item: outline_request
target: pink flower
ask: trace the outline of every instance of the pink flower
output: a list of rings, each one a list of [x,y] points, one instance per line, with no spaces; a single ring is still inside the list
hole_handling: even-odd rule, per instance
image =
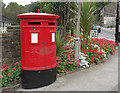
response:
[[[61,63],[63,61],[58,61],[58,63]]]
[[[0,75],[0,78],[2,78],[2,75]]]
[[[73,55],[75,54],[70,54]]]
[[[60,65],[57,66],[60,67]]]
[[[18,67],[18,69],[21,69],[21,67]]]
[[[74,47],[70,47],[73,48],[74,50]]]
[[[71,62],[68,63],[71,64]]]
[[[16,68],[13,69],[16,70]]]
[[[6,68],[2,69],[0,70],[2,71],[6,70],[4,69]]]
[[[21,61],[18,62],[21,63]]]
[[[66,65],[66,63],[62,64],[65,65]]]
[[[10,67],[8,67],[8,66],[4,68],[6,69]]]
[[[8,75],[13,75],[10,73],[8,73]]]
[[[70,49],[71,52],[74,52],[74,50]]]
[[[70,58],[70,56],[67,57]]]
[[[79,61],[81,60],[77,59],[78,62],[81,62]]]
[[[2,67],[5,67],[7,65],[5,64],[4,63]]]
[[[56,57],[56,60],[60,59],[58,58],[60,57]]]
[[[77,61],[73,58],[70,60],[75,61]]]
[[[16,63],[13,64],[16,65],[20,62],[16,62]]]
[[[68,53],[71,54],[71,52]]]
[[[68,64],[67,62],[66,65]]]
[[[67,58],[68,61],[70,61],[70,58]]]

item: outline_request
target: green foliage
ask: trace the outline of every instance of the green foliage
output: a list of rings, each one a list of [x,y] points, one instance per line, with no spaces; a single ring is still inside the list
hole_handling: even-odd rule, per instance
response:
[[[62,32],[58,32],[57,30],[56,35],[56,55],[59,56],[61,52],[62,50],[63,52],[64,39],[62,36]]]
[[[4,12],[3,10],[3,16],[4,16],[11,20],[13,24],[14,22],[14,24],[17,23],[15,24],[19,23],[19,20],[21,20],[17,18],[17,15],[23,13],[28,12],[26,8],[21,5],[19,5],[15,2],[10,2],[12,3],[8,3],[10,4],[6,7],[7,8],[3,7]]]
[[[66,47],[62,53],[61,53],[59,57],[56,58],[57,64],[57,72],[60,73],[64,73],[68,71],[72,71],[78,69],[79,63],[80,62],[76,62],[74,58],[74,49],[73,48],[75,47]]]
[[[78,10],[77,5],[75,2],[35,2],[33,3],[29,4],[31,5],[26,5],[26,8],[29,9],[29,12],[37,12],[37,9],[40,9],[40,12],[43,13],[49,13],[59,15],[59,19],[57,19],[57,24],[58,26],[62,26],[63,36],[68,35],[69,29],[73,28],[74,30],[76,26],[75,27],[76,19],[76,15]]]
[[[1,71],[2,71],[2,74],[0,78],[2,78],[1,81],[2,88],[3,87],[9,85],[7,84],[13,81],[15,81],[19,79],[20,78],[21,70],[21,61],[18,62],[14,63],[14,65],[11,69],[11,67],[6,66],[6,64],[3,64]]]
[[[95,20],[96,16],[95,17],[96,8],[95,3],[91,2],[82,2],[81,5],[81,10],[80,21],[81,31],[83,35],[83,46],[85,50],[86,46],[86,42],[87,43],[89,39],[88,38],[90,34],[90,30],[92,25]]]

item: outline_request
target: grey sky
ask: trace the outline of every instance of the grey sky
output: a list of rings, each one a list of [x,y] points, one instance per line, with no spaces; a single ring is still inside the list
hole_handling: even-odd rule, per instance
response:
[[[38,0],[3,0],[3,4],[4,2],[7,6],[10,2],[16,2],[20,5],[24,5],[23,6],[27,4],[31,4],[29,3],[34,2]]]

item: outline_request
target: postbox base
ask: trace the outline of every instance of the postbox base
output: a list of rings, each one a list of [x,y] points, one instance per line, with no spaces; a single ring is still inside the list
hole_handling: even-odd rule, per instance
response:
[[[43,70],[39,70],[35,71],[31,70],[22,70],[22,88],[27,89],[39,88],[45,86],[46,86],[54,82],[55,80],[56,82],[56,74],[57,72],[56,67],[54,68]]]

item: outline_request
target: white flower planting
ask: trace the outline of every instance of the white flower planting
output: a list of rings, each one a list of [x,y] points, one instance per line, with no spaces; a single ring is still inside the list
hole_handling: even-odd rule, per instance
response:
[[[88,56],[86,55],[85,54],[80,52],[79,60],[80,59],[81,59],[80,66],[83,66],[85,69],[85,67],[89,67],[88,62],[89,61],[84,60],[87,58],[84,56]]]
[[[103,56],[106,57],[106,55],[104,51],[105,50],[100,50],[103,52]]]

